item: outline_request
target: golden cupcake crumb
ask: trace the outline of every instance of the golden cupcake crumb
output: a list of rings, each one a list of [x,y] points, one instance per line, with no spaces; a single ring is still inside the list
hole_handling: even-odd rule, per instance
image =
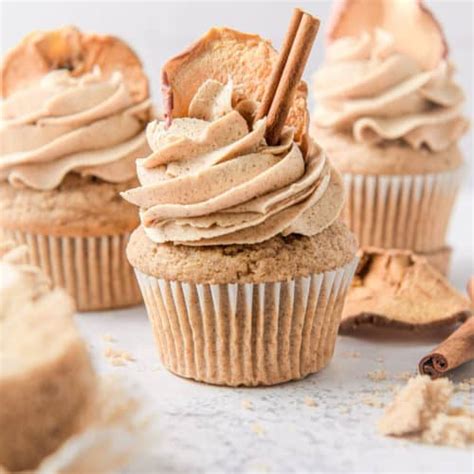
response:
[[[406,386],[399,391],[395,398],[387,407],[383,416],[379,421],[378,428],[381,434],[388,436],[406,437],[415,440],[431,444],[448,445],[456,447],[465,447],[474,441],[474,413],[466,408],[453,408],[449,404],[454,392],[454,385],[446,378],[432,380],[427,376],[417,376],[409,380]]]
[[[258,423],[256,422],[252,424],[251,427],[252,432],[259,436],[263,436],[265,433],[265,429]]]
[[[309,407],[317,407],[318,405],[316,401],[313,398],[309,397],[305,397],[304,400],[304,404]]]
[[[253,409],[253,405],[252,401],[248,400],[249,399],[245,399],[241,401],[241,404],[242,408],[249,410]]]
[[[383,381],[387,380],[387,373],[383,370],[376,370],[371,372],[370,373],[369,371],[367,375],[370,380],[377,382]]]

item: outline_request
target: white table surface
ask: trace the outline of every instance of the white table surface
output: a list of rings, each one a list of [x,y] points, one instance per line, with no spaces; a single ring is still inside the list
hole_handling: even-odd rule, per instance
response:
[[[125,471],[131,473],[152,473],[343,472],[473,472],[474,463],[473,450],[423,445],[380,436],[374,425],[384,409],[367,405],[367,397],[386,402],[391,399],[393,384],[404,384],[396,377],[406,371],[414,372],[419,358],[436,345],[444,334],[413,335],[409,333],[383,330],[366,330],[355,336],[339,336],[333,361],[325,370],[304,380],[270,388],[236,389],[210,386],[182,379],[167,372],[159,362],[144,307],[128,310],[78,315],[79,325],[90,347],[99,373],[114,373],[125,378],[145,394],[152,411],[157,435],[140,459],[133,462]],[[448,241],[456,248],[453,260],[452,281],[461,289],[473,270],[473,195],[466,191],[461,193]],[[130,352],[136,360],[124,366],[113,366],[103,353],[108,345]],[[455,371],[452,377],[455,382],[474,376],[474,366],[469,364]],[[380,382],[369,380],[368,372],[383,369],[389,378]],[[455,399],[456,403],[474,403],[473,393],[458,392]],[[313,399],[318,406],[307,406],[305,397]],[[113,336],[114,343],[104,341],[104,335]]]

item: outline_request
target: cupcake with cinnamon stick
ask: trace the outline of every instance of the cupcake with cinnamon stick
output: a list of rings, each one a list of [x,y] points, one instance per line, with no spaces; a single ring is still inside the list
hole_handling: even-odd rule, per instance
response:
[[[417,0],[377,0],[364,2],[347,0],[340,4],[329,29],[326,61],[314,77],[314,93],[318,104],[313,119],[313,135],[321,144],[334,164],[343,175],[347,191],[347,203],[343,215],[345,221],[354,232],[363,246],[370,245],[385,248],[404,248],[423,254],[442,271],[446,271],[450,252],[446,245],[446,235],[453,205],[461,180],[463,159],[457,143],[469,125],[462,114],[463,93],[453,78],[454,69],[448,58],[448,49],[441,27],[423,3]]]
[[[145,135],[145,127],[150,118],[150,105],[147,79],[137,56],[127,45],[117,38],[83,33],[71,26],[55,31],[31,33],[6,55],[1,66],[2,94],[0,132],[0,236],[28,245],[32,263],[40,266],[57,286],[64,287],[74,298],[79,310],[105,309],[138,304],[141,298],[133,273],[125,257],[125,248],[130,232],[139,223],[134,208],[120,198],[120,192],[136,185],[135,159],[147,155],[149,151]]]
[[[152,122],[146,131],[152,154],[136,163],[141,186],[122,193],[126,199],[140,208],[141,225],[132,235],[127,250],[128,259],[136,271],[163,364],[174,373],[203,382],[232,386],[270,385],[301,378],[326,366],[332,356],[344,298],[355,267],[355,239],[344,225],[336,221],[343,203],[343,183],[322,151],[307,135],[306,88],[300,80],[319,22],[306,14],[296,11],[282,53],[279,58],[269,43],[259,37],[228,29],[213,28],[184,53],[168,61],[162,69],[168,119],[164,122]]]

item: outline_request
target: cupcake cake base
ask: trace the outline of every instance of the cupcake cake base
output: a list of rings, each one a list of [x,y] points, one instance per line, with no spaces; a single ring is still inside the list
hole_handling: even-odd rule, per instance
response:
[[[423,149],[417,150],[397,142],[385,145],[373,146],[357,142],[350,134],[333,132],[313,125],[313,136],[320,142],[334,166],[339,170],[342,175],[346,192],[346,202],[341,215],[342,219],[356,236],[361,247],[369,246],[383,248],[409,249],[418,254],[425,256],[429,262],[444,274],[448,273],[450,252],[445,242],[453,207],[463,178],[463,160],[458,146],[454,145],[445,150],[437,152],[429,152]]]
[[[137,229],[132,236],[127,252],[136,272],[163,365],[177,375],[212,384],[231,386],[271,385],[302,378],[325,367],[332,357],[345,296],[358,261],[354,258],[355,242],[344,224],[336,223],[315,237],[292,236],[287,238],[277,237],[265,243],[248,246],[231,246],[212,248],[193,248],[169,245],[158,245],[148,241],[142,229]]]
[[[132,268],[127,260],[125,250],[131,231],[136,225],[138,220],[132,207],[120,198],[119,192],[136,181],[134,180],[119,184],[108,183],[92,178],[84,178],[77,175],[68,175],[58,189],[47,191],[37,191],[25,188],[20,191],[8,183],[0,183],[0,239],[11,240],[28,246],[30,263],[39,266],[55,286],[64,288],[74,298],[78,311],[104,310],[137,305],[143,301]]]

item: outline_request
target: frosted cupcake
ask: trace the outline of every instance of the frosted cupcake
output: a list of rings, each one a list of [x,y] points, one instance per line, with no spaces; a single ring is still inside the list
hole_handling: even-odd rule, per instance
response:
[[[306,88],[300,84],[288,123],[293,126],[284,129],[278,144],[271,146],[265,141],[267,119],[253,120],[253,114],[263,93],[260,83],[269,75],[277,55],[266,40],[232,30],[214,28],[183,54],[165,63],[163,74],[173,123],[153,122],[146,128],[151,154],[137,163],[140,186],[122,194],[125,198],[140,208],[141,225],[132,235],[127,250],[129,260],[136,271],[163,364],[178,375],[209,383],[227,385],[269,385],[301,378],[326,366],[332,356],[344,298],[354,270],[356,245],[353,236],[337,219],[343,203],[343,184],[324,154],[306,135]]]
[[[14,472],[35,469],[42,459],[51,454],[69,437],[77,432],[80,422],[95,397],[97,380],[86,348],[73,321],[74,305],[70,297],[61,289],[51,290],[48,280],[38,268],[25,264],[26,248],[14,248],[3,243],[0,247],[0,331],[2,335],[0,347],[0,423],[2,427],[0,434],[0,466]]]
[[[463,159],[457,142],[469,126],[460,109],[465,97],[453,78],[453,68],[447,58],[447,48],[439,25],[420,1],[365,2],[345,1],[336,13],[330,30],[326,61],[314,77],[314,93],[318,104],[313,119],[313,133],[337,168],[342,172],[347,192],[347,202],[343,215],[344,220],[356,235],[361,245],[371,245],[386,248],[406,248],[425,255],[442,270],[446,271],[449,254],[445,239],[451,212],[461,179]]]
[[[2,93],[0,132],[0,236],[28,245],[32,261],[46,272],[56,286],[64,287],[74,297],[79,310],[105,309],[138,304],[141,300],[132,271],[125,257],[125,247],[130,231],[138,224],[134,208],[120,198],[119,193],[136,184],[135,159],[149,153],[144,130],[150,115],[148,83],[139,60],[127,45],[113,37],[84,34],[73,28],[65,28],[56,31],[32,33],[6,55],[1,65]]]

